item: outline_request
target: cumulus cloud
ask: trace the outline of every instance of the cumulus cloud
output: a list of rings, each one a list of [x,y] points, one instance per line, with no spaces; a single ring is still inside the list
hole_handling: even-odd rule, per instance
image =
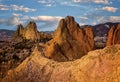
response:
[[[50,7],[55,6],[55,0],[39,0],[37,1],[47,7]]]
[[[38,16],[36,17],[31,17],[32,20],[37,21],[48,22],[61,20],[60,19],[63,17],[59,16]]]
[[[71,0],[76,3],[83,2],[89,2],[91,0]]]
[[[43,4],[48,2],[45,0],[40,0],[37,2],[42,3],[43,3]]]
[[[120,16],[98,16],[97,18],[96,16],[97,23],[101,23],[110,22],[120,22]]]
[[[13,10],[17,11],[30,12],[30,11],[33,12],[37,10],[35,9],[31,9],[33,8],[24,7],[22,4],[21,6],[15,5],[7,6],[9,5],[3,5],[1,2],[0,5],[0,10]],[[50,6],[49,4],[48,6]]]
[[[112,3],[108,1],[110,0],[92,0],[92,2],[99,4],[109,4]]]
[[[42,24],[40,26],[44,28],[51,27],[56,27],[59,20],[63,18],[64,17],[58,16],[39,16],[35,17],[30,17],[30,21],[31,20],[35,21]]]
[[[89,19],[87,16],[78,16],[76,17],[80,23],[78,24],[82,25],[85,25],[86,23]]]
[[[99,4],[108,4],[112,3],[108,0],[71,0],[76,3],[85,2],[91,2]]]
[[[38,29],[43,30],[48,29],[46,30],[50,29],[53,30],[57,27],[59,20],[63,18],[64,17],[58,16],[23,16],[21,19],[22,22],[25,22],[22,24],[26,25],[29,21],[35,21],[37,23],[38,27]]]
[[[39,3],[54,3],[56,1],[54,0],[38,0]]]
[[[11,17],[6,19],[0,19],[0,24],[9,25],[7,26],[13,25],[11,26],[16,25],[17,25],[21,23],[24,25],[25,25],[30,21],[35,21],[37,24],[39,29],[42,30],[40,29],[45,30],[46,28],[49,29],[49,28],[53,30],[57,27],[59,20],[63,18],[64,17],[58,16],[33,16],[35,17],[28,16],[24,16],[20,14],[13,13]]]
[[[82,26],[86,25],[86,23],[79,23],[80,26]]]
[[[35,9],[34,9],[22,6],[23,5],[19,6],[15,5],[11,5],[12,9],[18,11],[18,10],[21,11],[26,12],[30,12],[31,11],[32,12],[37,10]]]
[[[0,3],[0,10],[9,10],[9,7],[6,5],[4,5]]]
[[[80,22],[84,23],[88,23],[94,25],[102,23],[111,22],[115,23],[116,22],[120,22],[120,16],[104,16],[98,13],[93,13],[91,14],[86,14],[82,17],[79,17],[80,21]]]
[[[76,17],[83,20],[87,20],[88,18],[89,17],[81,16]]]
[[[107,18],[107,21],[114,22],[120,22],[120,16],[111,16]]]
[[[23,15],[21,14],[13,13],[12,15],[15,17],[18,17]]]
[[[105,7],[100,8],[100,10],[108,11],[109,12],[113,12],[113,13],[117,11],[118,8],[107,6]]]
[[[19,16],[20,16],[22,15],[13,13],[12,17],[8,19],[0,19],[0,24],[9,25],[17,25],[21,23],[20,19],[19,21]]]

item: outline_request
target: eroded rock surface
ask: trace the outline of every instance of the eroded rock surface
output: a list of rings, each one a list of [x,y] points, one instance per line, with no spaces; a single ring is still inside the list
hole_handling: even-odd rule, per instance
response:
[[[37,27],[35,22],[29,22],[29,23],[25,28],[20,24],[19,26],[18,24],[18,28],[14,35],[15,39],[16,38],[20,37],[27,40],[39,40],[40,38],[39,31],[38,33]]]
[[[88,52],[94,49],[94,42],[92,29],[88,27],[86,28],[80,28],[80,26],[75,21],[73,17],[72,16],[68,16],[64,19],[61,19],[57,28],[54,33],[53,38],[53,39],[48,42],[46,46],[46,57],[51,58],[58,61],[65,61],[77,59],[83,56]]]
[[[120,24],[118,24],[116,28],[115,26],[111,27],[111,28],[108,34],[108,37],[106,45],[107,46],[118,44],[120,44]]]
[[[9,71],[7,76],[3,79],[2,78],[2,82],[119,82],[120,80],[120,45],[115,45],[117,46],[110,46],[100,50],[97,50],[89,52],[88,55],[86,55],[80,59],[74,60],[76,61],[61,62],[57,62],[46,58],[42,56],[40,52],[37,49],[37,48],[33,51],[32,55],[23,61],[18,67],[14,69]]]

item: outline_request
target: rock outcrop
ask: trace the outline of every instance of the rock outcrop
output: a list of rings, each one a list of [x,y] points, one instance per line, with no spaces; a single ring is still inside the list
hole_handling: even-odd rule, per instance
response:
[[[118,24],[117,27],[113,26],[114,27],[111,27],[110,31],[108,33],[108,38],[106,44],[106,46],[115,45],[116,44],[120,44],[120,24]]]
[[[24,32],[24,28],[22,24],[19,24],[17,29],[14,35],[14,38],[21,37],[23,37]]]
[[[42,42],[46,42],[52,39],[52,34],[50,33],[41,32],[39,33],[40,37],[40,41]]]
[[[45,56],[49,58],[51,58],[58,61],[65,61],[77,59],[85,55],[89,51],[93,50],[94,48],[94,42],[92,29],[88,27],[86,28],[80,28],[80,27],[75,21],[73,17],[69,16],[68,15],[65,19],[61,19],[57,28],[54,33],[53,38],[53,39],[48,42],[46,46],[46,52]]]
[[[37,49],[37,48],[33,51],[32,55],[23,61],[18,67],[14,69],[9,71],[7,75],[1,82],[119,82],[120,80],[120,45],[115,45],[117,46],[110,46],[100,50],[97,50],[89,52],[89,53],[80,59],[74,61],[62,62],[57,62],[53,60],[48,59],[42,56],[40,52]]]
[[[17,30],[14,35],[15,39],[16,38],[20,37],[27,40],[39,40],[40,38],[39,31],[38,33],[37,27],[35,22],[29,22],[29,24],[24,28],[21,24],[19,25],[18,26]]]

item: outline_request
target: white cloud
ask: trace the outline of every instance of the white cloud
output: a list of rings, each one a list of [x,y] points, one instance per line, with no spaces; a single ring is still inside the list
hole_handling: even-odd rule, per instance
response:
[[[22,16],[22,14],[13,13],[12,15],[16,17]]]
[[[42,3],[43,3],[43,4],[48,2],[44,0],[40,0],[37,2]]]
[[[0,3],[0,10],[9,10],[9,7],[6,5],[4,5]]]
[[[0,4],[0,10],[13,10],[17,11],[30,12],[30,11],[33,12],[37,10],[35,9],[34,9],[22,6],[21,4],[21,6],[15,5],[10,5],[12,6],[3,5],[1,2]]]
[[[81,5],[77,4],[76,4],[70,1],[66,1],[64,2],[60,2],[60,5],[64,5],[69,6],[79,7]]]
[[[113,22],[120,22],[120,16],[110,16],[108,19],[108,21]]]
[[[112,3],[108,1],[110,0],[73,0],[71,1],[76,3],[85,2],[92,2],[98,4],[110,4]]]
[[[117,11],[118,8],[107,6],[105,7],[100,8],[100,10],[108,11],[109,12],[113,12],[113,13]]]
[[[59,4],[63,5],[66,5],[72,3],[70,2],[64,1],[66,2],[62,2]]]
[[[102,23],[111,22],[115,23],[113,22],[120,22],[120,16],[105,16],[107,17],[103,16],[100,16],[96,17],[97,24],[98,23]]]
[[[38,0],[39,3],[44,3],[42,4],[49,3],[54,3],[56,1],[54,0]]]
[[[76,17],[83,20],[87,20],[88,18],[89,17],[81,16]]]
[[[96,25],[98,23],[95,21],[91,24]]]
[[[51,7],[53,5],[51,4],[46,4],[47,7]]]
[[[58,23],[60,20],[60,19],[64,18],[60,16],[33,16],[35,17],[27,16],[23,16],[21,20],[24,21],[24,25],[28,23],[27,22],[31,21],[35,21],[37,24],[39,29],[42,30],[40,29],[45,30],[47,28],[48,30],[49,28],[53,30],[57,27]]]
[[[87,25],[84,23],[79,23],[80,27],[81,26]]]
[[[73,0],[71,1],[77,3],[82,2],[89,2],[91,0]]]
[[[20,14],[17,14],[13,13],[12,17],[8,19],[0,19],[0,24],[9,25],[17,25],[21,23],[20,19],[19,18]]]
[[[47,7],[50,7],[55,6],[55,0],[39,0],[37,1]]]
[[[92,0],[92,2],[99,4],[110,4],[112,3],[108,1],[110,0]]]
[[[19,6],[15,5],[11,5],[12,9],[18,11],[18,10],[20,11],[27,12],[31,12],[29,11],[33,12],[37,10],[35,9],[34,9],[22,6],[23,5]]]
[[[38,16],[36,17],[31,17],[31,19],[35,21],[48,22],[52,22],[55,21],[53,22],[58,21],[63,18],[60,16]]]

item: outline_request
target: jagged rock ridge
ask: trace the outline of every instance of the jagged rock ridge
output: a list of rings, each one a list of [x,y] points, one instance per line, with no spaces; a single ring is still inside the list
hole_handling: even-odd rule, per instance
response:
[[[120,44],[120,23],[116,26],[112,26],[108,33],[108,38],[106,44],[106,46],[115,45],[116,44]]]
[[[15,39],[17,37],[21,37],[28,40],[39,40],[40,38],[39,33],[37,29],[36,23],[34,22],[29,22],[29,23],[24,29],[23,27],[20,23],[20,25],[18,25],[18,28],[14,35]]]
[[[37,30],[37,27],[35,22],[29,22],[27,26],[25,28],[21,25],[23,24],[18,25],[18,27],[14,35],[15,40],[17,38],[21,38],[25,40],[39,41],[47,41],[51,39],[52,39],[52,35],[50,33],[40,32]]]
[[[68,16],[64,19],[61,19],[57,28],[54,33],[53,38],[52,40],[47,43],[46,48],[46,57],[51,58],[58,61],[65,61],[77,59],[83,56],[89,51],[93,50],[94,48],[94,42],[92,29],[88,27],[86,28],[79,28],[81,27],[77,24],[72,16]]]
[[[104,48],[104,49],[92,51],[87,54],[89,55],[86,55],[80,59],[74,61],[64,62],[58,62],[44,58],[41,54],[37,49],[37,48],[33,51],[32,55],[22,62],[18,67],[14,69],[9,71],[7,76],[3,79],[2,78],[2,82],[34,82],[32,81],[37,82],[119,82],[120,80],[120,54],[120,45],[115,45],[117,46],[112,46]]]

